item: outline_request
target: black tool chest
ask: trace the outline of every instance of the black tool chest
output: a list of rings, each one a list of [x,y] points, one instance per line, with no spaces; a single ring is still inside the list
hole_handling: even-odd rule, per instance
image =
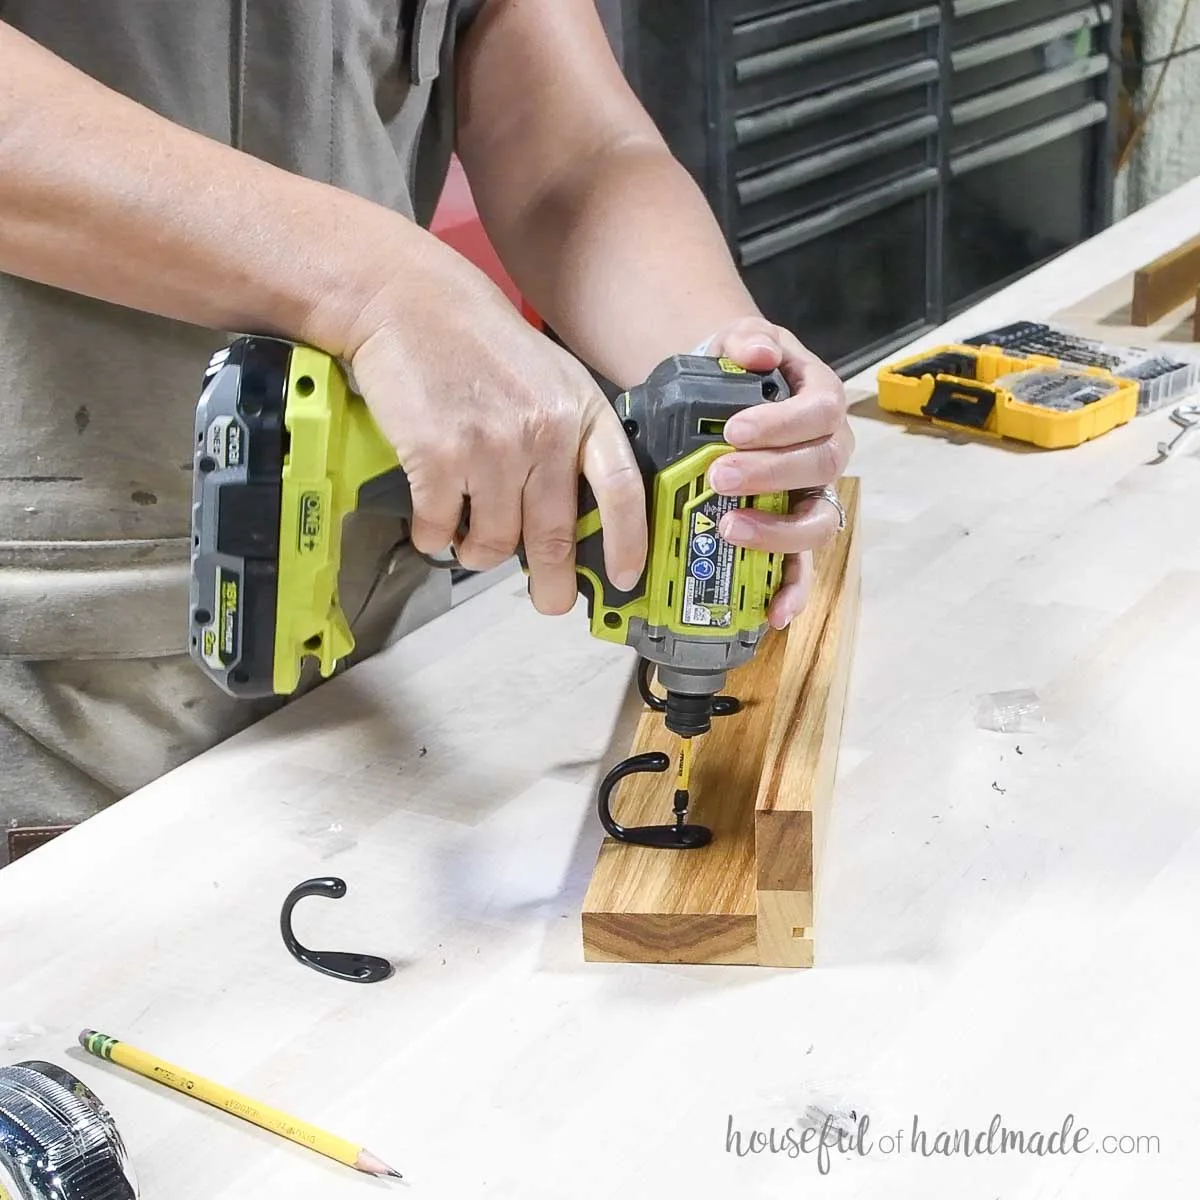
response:
[[[872,360],[1012,278],[1097,231],[1111,219],[1110,133],[1116,20],[1110,0],[625,0],[607,5],[627,73],[678,156],[706,191],[755,297],[769,316],[795,329],[814,349],[847,372]]]

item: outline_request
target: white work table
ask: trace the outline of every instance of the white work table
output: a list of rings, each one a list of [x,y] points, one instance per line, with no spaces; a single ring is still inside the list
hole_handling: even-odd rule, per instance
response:
[[[512,576],[335,682],[0,873],[0,1063],[45,1056],[76,1071],[115,1110],[150,1200],[272,1200],[380,1195],[388,1187],[69,1049],[84,1025],[109,1033],[362,1143],[401,1169],[426,1200],[644,1200],[695,1197],[1081,1198],[1194,1196],[1200,1169],[1200,950],[1200,534],[1200,454],[1148,466],[1170,425],[1164,411],[1069,452],[1031,452],[865,414],[854,419],[864,496],[864,595],[820,904],[814,970],[598,965],[582,962],[578,912],[600,839],[592,792],[601,770],[628,745],[632,652],[589,639],[583,616],[539,618]],[[847,1123],[866,1112],[873,1140],[912,1129],[986,1128],[994,1113],[1024,1132],[1058,1129],[1069,1112],[1091,1135],[1157,1136],[1158,1153],[922,1158],[911,1149],[838,1156],[823,1177],[813,1155],[727,1154],[727,1120],[743,1132],[830,1112]],[[1018,319],[1045,317],[1200,231],[1200,180],[999,294],[922,344]],[[391,981],[367,987],[327,979],[294,963],[279,940],[279,905],[300,880],[332,873],[348,880],[346,899],[302,901],[295,925],[308,945],[387,955],[399,965]],[[977,727],[975,697],[1014,689],[1035,690],[1046,722],[1016,735]]]

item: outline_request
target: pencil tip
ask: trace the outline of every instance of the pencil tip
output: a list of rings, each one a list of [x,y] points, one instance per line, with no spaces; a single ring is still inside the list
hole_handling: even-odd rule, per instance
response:
[[[359,1170],[380,1177],[390,1177],[400,1179],[404,1178],[400,1172],[391,1167],[376,1156],[365,1150],[360,1152],[356,1165]]]

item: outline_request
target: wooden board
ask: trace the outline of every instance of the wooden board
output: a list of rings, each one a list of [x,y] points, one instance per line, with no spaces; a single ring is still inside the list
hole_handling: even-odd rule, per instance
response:
[[[1200,238],[1194,238],[1142,267],[1135,273],[1132,306],[1132,323],[1136,326],[1148,326],[1187,302],[1200,286]]]
[[[727,690],[743,702],[741,713],[718,719],[694,748],[691,819],[713,828],[713,843],[700,850],[671,852],[604,840],[584,903],[582,918],[585,957],[592,961],[812,965],[812,922],[816,867],[833,780],[858,599],[858,480],[842,480],[839,490],[848,515],[847,530],[817,553],[815,590],[806,610],[785,635],[769,633],[753,661],[731,674]],[[632,776],[613,795],[614,814],[622,824],[662,823],[669,818],[674,779],[669,774]],[[676,752],[679,742],[665,730],[661,714],[644,713],[629,752]]]
[[[1173,347],[1177,355],[1186,356],[1193,347],[1193,313],[1187,304],[1172,309],[1149,325],[1139,326],[1133,323],[1132,302],[1135,275],[1130,272],[1051,314],[1047,319],[1053,324],[1063,326],[1082,336],[1116,344],[1146,348],[1153,346]]]
[[[809,607],[814,619],[799,624],[788,639],[755,805],[757,924],[757,960],[761,965],[811,966],[817,874],[831,803],[857,619],[861,556],[858,539],[853,536],[836,540],[827,555]]]

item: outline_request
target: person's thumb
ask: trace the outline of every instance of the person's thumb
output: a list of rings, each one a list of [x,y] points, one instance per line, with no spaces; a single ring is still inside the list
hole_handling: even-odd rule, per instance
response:
[[[784,350],[778,334],[772,326],[765,321],[739,325],[715,337],[710,345],[709,354],[716,357],[725,357],[748,370],[764,372],[773,370],[780,366],[784,357]]]

